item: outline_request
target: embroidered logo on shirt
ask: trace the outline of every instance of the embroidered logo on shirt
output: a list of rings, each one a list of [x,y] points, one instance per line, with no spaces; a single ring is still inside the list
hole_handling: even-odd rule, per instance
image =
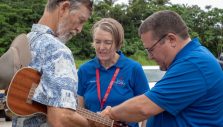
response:
[[[115,84],[122,87],[126,87],[124,86],[126,85],[123,79],[122,78],[121,76],[120,78],[115,81]]]

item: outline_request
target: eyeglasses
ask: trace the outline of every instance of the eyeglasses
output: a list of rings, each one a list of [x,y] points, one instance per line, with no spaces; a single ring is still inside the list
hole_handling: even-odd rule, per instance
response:
[[[150,56],[154,55],[152,53],[155,47],[161,40],[165,38],[168,34],[164,34],[162,37],[149,48],[145,48],[145,49],[148,53]]]

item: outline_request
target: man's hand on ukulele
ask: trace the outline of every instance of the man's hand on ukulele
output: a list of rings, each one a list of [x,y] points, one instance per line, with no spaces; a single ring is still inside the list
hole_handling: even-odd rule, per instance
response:
[[[113,127],[128,127],[128,126],[127,122],[117,121],[116,120],[113,116],[111,110],[111,106],[107,106],[101,113],[100,111],[100,115],[105,116],[103,117],[108,117],[113,120],[115,120]]]
[[[108,118],[112,119],[111,110],[111,106],[107,106],[103,111],[99,113],[101,116],[106,117],[110,117]]]

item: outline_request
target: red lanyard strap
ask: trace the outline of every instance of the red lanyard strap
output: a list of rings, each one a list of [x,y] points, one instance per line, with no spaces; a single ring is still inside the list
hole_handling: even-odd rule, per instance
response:
[[[120,68],[116,68],[116,69],[111,81],[110,82],[105,94],[103,98],[103,100],[101,100],[101,96],[100,85],[100,77],[99,70],[97,67],[96,72],[96,76],[97,88],[98,98],[100,103],[101,109],[102,109],[108,97],[108,95],[109,95],[113,85],[120,70]]]

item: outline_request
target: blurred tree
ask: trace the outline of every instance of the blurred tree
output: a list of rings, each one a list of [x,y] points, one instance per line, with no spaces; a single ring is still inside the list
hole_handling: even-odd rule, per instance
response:
[[[12,41],[18,34],[22,33],[26,33],[30,31],[30,28],[33,23],[38,21],[39,18],[43,10],[45,2],[45,0],[31,0],[33,1],[27,0],[22,0],[24,1],[18,0],[0,0],[0,36],[1,34],[0,41],[0,55],[4,53],[8,48]]]
[[[169,0],[129,0],[128,4],[115,4],[118,0],[94,0],[94,10],[93,14],[90,19],[85,25],[82,32],[69,42],[68,45],[71,49],[75,57],[81,59],[87,59],[91,58],[95,56],[94,50],[91,45],[92,41],[91,28],[94,23],[100,19],[104,17],[110,17],[114,18],[120,22],[123,26],[125,30],[125,41],[122,50],[127,56],[132,56],[139,51],[144,51],[141,41],[138,35],[138,28],[141,23],[150,15],[157,11],[162,10],[171,10],[175,11],[180,14],[187,24],[189,28],[189,32],[192,38],[197,37],[201,40],[202,44],[206,46],[213,53],[217,56],[222,52],[223,48],[223,9],[212,8],[211,6],[207,6],[205,11],[203,10],[196,5],[195,6],[181,5],[176,5],[172,4]],[[33,23],[37,23],[43,12],[46,0],[0,0],[0,55],[4,53],[8,48],[10,44],[14,37],[21,33],[25,33],[29,32],[31,27]]]

